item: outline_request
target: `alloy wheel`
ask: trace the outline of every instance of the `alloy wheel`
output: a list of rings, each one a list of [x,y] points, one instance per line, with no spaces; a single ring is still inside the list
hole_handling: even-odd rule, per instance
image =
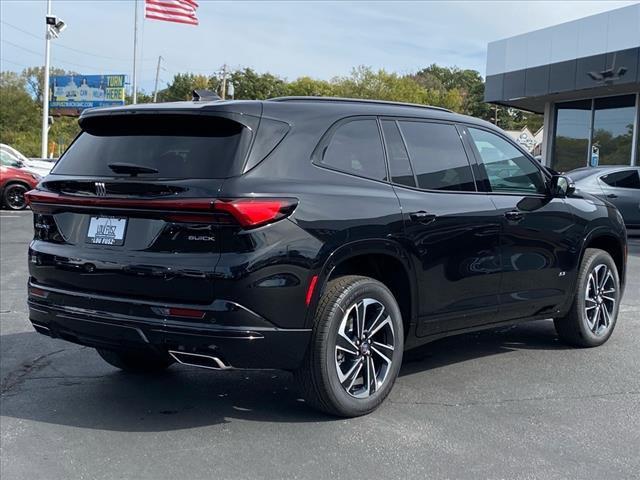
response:
[[[349,395],[356,398],[368,398],[382,387],[387,378],[392,366],[395,341],[395,334],[392,320],[382,303],[375,299],[365,298],[355,303],[347,310],[341,321],[338,331],[335,350],[335,364],[339,380],[342,386]]]
[[[601,336],[607,333],[613,323],[617,299],[617,293],[615,279],[609,267],[605,264],[599,264],[592,269],[588,278],[586,287],[584,312],[588,327],[593,334],[597,336]]]
[[[26,207],[26,200],[24,194],[26,192],[26,188],[20,185],[13,185],[8,187],[8,189],[5,194],[5,201],[7,205],[10,209],[16,210],[20,210]]]

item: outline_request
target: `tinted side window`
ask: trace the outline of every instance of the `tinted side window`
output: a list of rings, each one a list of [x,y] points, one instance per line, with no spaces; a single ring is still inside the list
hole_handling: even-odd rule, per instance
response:
[[[544,193],[546,189],[543,175],[537,167],[521,152],[507,141],[492,133],[474,128],[468,128],[469,132],[483,162],[491,187],[492,191],[501,192]]]
[[[412,165],[417,177],[419,188],[435,190],[464,191],[475,191],[474,178],[461,140],[456,128],[452,125],[411,121],[400,121],[399,125],[407,145]]]
[[[640,189],[640,178],[637,170],[631,169],[633,170],[626,170],[609,174],[602,177],[601,178],[605,183],[611,186],[625,188]]]
[[[386,180],[386,170],[381,140],[377,122],[372,119],[364,119],[349,122],[339,126],[333,135],[328,145],[324,150],[319,163],[325,166],[362,176],[378,180]]]
[[[387,120],[382,122],[382,125],[388,157],[390,174],[392,182],[398,184],[412,187],[416,187],[415,177],[410,163],[408,154],[396,122]]]

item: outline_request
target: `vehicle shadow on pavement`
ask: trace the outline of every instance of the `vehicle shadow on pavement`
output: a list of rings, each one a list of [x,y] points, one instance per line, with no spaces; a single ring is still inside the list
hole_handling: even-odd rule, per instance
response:
[[[104,363],[93,349],[49,339],[55,344],[49,349],[54,353],[41,360],[26,362],[17,371],[5,373],[3,377],[0,410],[2,416],[83,428],[132,432],[161,432],[210,426],[227,423],[231,419],[293,423],[326,421],[332,418],[312,410],[300,398],[290,373],[279,371],[213,371],[178,365],[174,365],[161,374],[143,375],[124,373]],[[38,334],[34,332],[2,335],[3,351],[16,350],[10,344],[28,345]]]
[[[572,348],[561,343],[558,338],[552,321],[542,320],[486,330],[448,337],[433,342],[409,351],[405,353],[400,376],[409,375],[436,368],[444,367],[469,360],[511,352],[515,350],[563,350]]]
[[[101,361],[93,349],[55,341],[57,349],[43,360],[33,362],[20,372],[11,372],[3,382],[0,412],[3,416],[83,428],[131,432],[163,432],[224,424],[235,419],[259,422],[321,422],[342,420],[318,413],[307,406],[300,398],[291,374],[278,371],[232,371],[220,372],[175,365],[166,372],[158,375],[137,375],[120,372]],[[557,339],[551,322],[537,322],[514,327],[501,328],[443,339],[406,353],[400,376],[419,373],[473,359],[523,349],[555,350],[565,348]],[[9,341],[28,346],[35,331],[2,336],[3,347],[7,348]]]

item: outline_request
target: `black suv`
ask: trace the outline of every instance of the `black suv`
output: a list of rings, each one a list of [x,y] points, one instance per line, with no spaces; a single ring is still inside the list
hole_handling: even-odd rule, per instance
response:
[[[101,357],[112,365],[129,371],[157,371],[176,362],[214,369],[241,368],[293,370],[309,403],[331,414],[353,416],[371,412],[386,398],[399,372],[403,351],[447,335],[528,320],[553,318],[560,338],[574,346],[589,347],[604,344],[614,329],[624,285],[627,249],[625,228],[619,212],[607,202],[575,190],[569,179],[543,168],[499,129],[489,123],[436,108],[375,101],[292,97],[261,101],[202,101],[128,106],[87,111],[79,118],[82,131],[51,172],[28,196],[34,215],[35,236],[29,247],[29,316],[37,332],[96,348]]]

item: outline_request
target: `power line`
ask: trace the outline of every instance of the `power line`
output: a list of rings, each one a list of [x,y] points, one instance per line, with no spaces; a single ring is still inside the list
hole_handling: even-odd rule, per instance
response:
[[[4,58],[0,59],[0,64],[5,62],[8,63],[24,68],[28,68],[26,65],[22,64],[9,60],[5,59],[7,58]]]
[[[56,43],[56,48],[60,48],[72,51],[78,53],[94,57],[112,60],[122,62],[128,62],[131,60],[129,59],[120,58],[102,55],[82,50],[76,48],[63,45]],[[4,21],[0,21],[1,23],[10,27],[27,35],[40,40],[42,36],[39,36],[33,33],[23,29]],[[153,58],[148,58],[144,59],[140,59],[140,61],[151,61],[156,60]]]
[[[40,56],[42,55],[42,52],[37,52],[33,50],[31,50],[22,46],[9,41],[5,39],[0,39],[2,43],[5,43],[10,45],[14,47],[33,54]]]
[[[33,50],[24,47],[4,39],[1,39],[2,42],[24,51],[30,53],[39,57],[42,56],[42,52],[37,52]],[[95,67],[74,63],[76,62],[71,62],[64,60],[57,59],[56,62],[59,63],[63,63],[83,68],[94,69]]]
[[[55,63],[59,63],[92,70],[103,70],[105,67],[99,67],[82,64],[62,59],[56,58]],[[4,39],[1,39],[2,42],[24,51],[40,57],[42,56],[42,52],[38,52],[27,48]],[[154,67],[150,66],[144,69],[140,71],[147,71]]]

